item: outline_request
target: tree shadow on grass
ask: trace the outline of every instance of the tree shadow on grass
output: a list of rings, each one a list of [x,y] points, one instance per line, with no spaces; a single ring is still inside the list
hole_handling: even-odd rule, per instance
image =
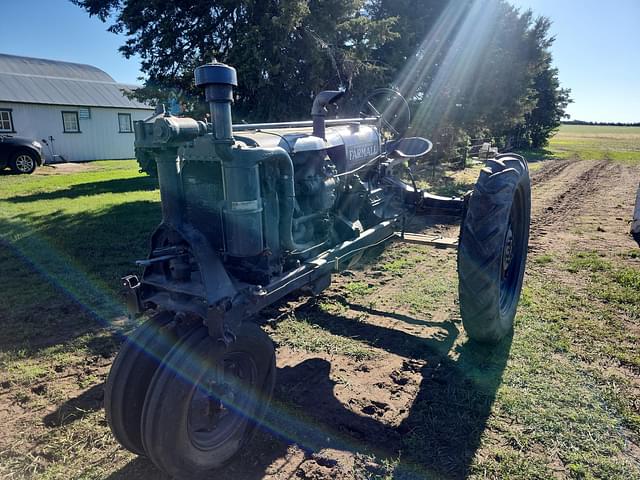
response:
[[[113,321],[126,315],[123,299],[120,294],[120,277],[137,271],[134,261],[147,255],[149,235],[160,221],[160,208],[157,202],[135,201],[100,210],[70,214],[58,211],[45,216],[24,213],[14,220],[0,220],[0,287],[7,301],[0,308],[0,329],[10,334],[0,336],[0,346],[4,349],[25,349],[32,352],[58,344],[66,344],[79,336],[113,327]],[[96,355],[103,355],[105,346],[96,344]]]
[[[84,183],[73,185],[66,189],[57,190],[49,192],[42,192],[10,198],[6,200],[13,203],[27,203],[35,201],[62,199],[73,199],[86,196],[98,195],[108,193],[124,193],[138,191],[152,191],[158,188],[157,180],[148,176],[140,176],[138,177],[108,180]]]
[[[556,160],[558,159],[553,151],[543,147],[539,147],[541,148],[522,150],[517,150],[516,152],[524,157],[528,161],[526,162],[532,163],[547,160]]]

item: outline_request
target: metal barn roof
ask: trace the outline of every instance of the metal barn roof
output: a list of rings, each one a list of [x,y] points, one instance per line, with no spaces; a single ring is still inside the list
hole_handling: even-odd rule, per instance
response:
[[[79,106],[109,107],[143,109],[151,109],[147,104],[123,96],[122,90],[130,91],[138,87],[118,83],[105,72],[93,66],[82,64],[4,54],[0,54],[0,101],[10,102]]]

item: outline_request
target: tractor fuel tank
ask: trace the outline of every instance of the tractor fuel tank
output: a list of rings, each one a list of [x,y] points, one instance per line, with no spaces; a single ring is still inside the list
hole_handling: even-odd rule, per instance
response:
[[[380,155],[381,147],[380,139],[377,128],[373,126],[354,124],[327,129],[327,142],[332,145],[337,145],[329,150],[329,154],[336,166],[339,172],[351,171],[354,170]]]

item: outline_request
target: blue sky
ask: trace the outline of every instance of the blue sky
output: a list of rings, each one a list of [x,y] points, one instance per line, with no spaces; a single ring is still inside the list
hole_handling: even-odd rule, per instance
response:
[[[1,21],[3,34],[0,43],[0,53],[5,53],[91,64],[104,70],[119,82],[126,83],[141,83],[136,78],[140,76],[138,59],[125,59],[118,51],[118,47],[124,43],[124,37],[120,37],[106,31],[107,26],[95,17],[91,18],[81,8],[74,5],[68,0],[0,0]]]
[[[535,13],[549,16],[554,23],[551,31],[558,38],[553,48],[554,62],[559,69],[562,86],[571,88],[574,101],[567,111],[577,120],[640,122],[640,14],[640,0],[611,0],[607,2],[600,0],[510,0],[515,5],[522,8],[531,8]],[[2,37],[0,52],[92,64],[104,70],[118,81],[125,83],[139,83],[139,60],[123,58],[117,49],[123,42],[123,38],[107,32],[103,24],[66,0],[0,0],[2,7]]]
[[[559,68],[561,85],[571,88],[574,102],[567,110],[573,119],[600,121],[640,122],[640,0],[510,0],[514,6],[532,9],[535,13],[547,16],[553,21],[552,32],[557,38],[552,49],[555,65]]]

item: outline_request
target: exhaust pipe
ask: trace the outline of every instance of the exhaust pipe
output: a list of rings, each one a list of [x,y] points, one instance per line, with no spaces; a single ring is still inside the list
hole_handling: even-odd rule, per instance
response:
[[[315,98],[312,107],[311,113],[313,124],[313,135],[320,138],[325,139],[325,118],[328,112],[326,106],[334,103],[344,95],[345,91],[321,91]]]

